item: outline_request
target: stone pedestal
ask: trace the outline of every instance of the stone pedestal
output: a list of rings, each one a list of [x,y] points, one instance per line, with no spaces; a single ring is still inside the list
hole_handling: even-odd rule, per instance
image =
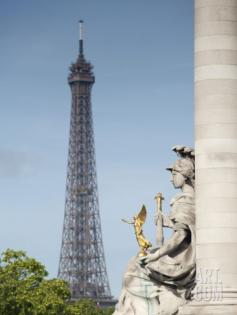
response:
[[[181,310],[179,314],[213,314],[237,315],[237,309],[237,0],[195,0],[195,139],[196,161],[196,225],[197,241],[196,245],[197,255],[197,289],[192,302]]]

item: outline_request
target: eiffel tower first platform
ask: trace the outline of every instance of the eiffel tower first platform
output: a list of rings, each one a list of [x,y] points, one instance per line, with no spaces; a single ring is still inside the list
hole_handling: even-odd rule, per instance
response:
[[[112,299],[107,273],[104,252],[102,237],[98,198],[95,153],[93,130],[93,125],[91,99],[91,90],[95,79],[92,69],[92,65],[86,61],[83,51],[83,21],[80,21],[80,30],[79,55],[76,62],[71,65],[68,80],[72,94],[69,147],[67,173],[65,210],[62,241],[58,275],[58,278],[65,280],[69,283],[73,301],[83,298],[89,298],[93,299],[102,306],[114,305],[116,301]]]

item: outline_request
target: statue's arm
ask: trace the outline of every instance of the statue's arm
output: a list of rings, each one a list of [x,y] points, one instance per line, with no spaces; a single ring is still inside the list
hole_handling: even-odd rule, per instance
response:
[[[150,253],[142,260],[146,263],[157,260],[163,256],[171,254],[174,251],[179,247],[186,237],[188,232],[186,230],[182,229],[175,231],[169,240],[159,249],[154,253]]]
[[[171,237],[159,250],[159,254],[158,258],[162,257],[163,256],[171,254],[171,253],[177,249],[185,239],[187,235],[187,231],[185,230],[176,230]]]
[[[164,213],[159,211],[155,216],[154,221],[155,221],[155,225],[157,225],[157,221],[161,218],[162,219],[162,223],[163,227],[173,228],[174,224],[172,221],[169,217],[163,214]]]
[[[163,225],[164,227],[173,228],[174,224],[172,220],[169,220],[171,219],[167,216],[163,215],[162,218],[163,216]]]

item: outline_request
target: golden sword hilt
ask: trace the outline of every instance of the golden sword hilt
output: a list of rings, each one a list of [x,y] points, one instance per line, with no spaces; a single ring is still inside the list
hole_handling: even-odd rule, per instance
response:
[[[155,195],[155,199],[157,202],[157,211],[162,211],[162,202],[164,199],[163,195],[161,194],[163,193],[157,193],[156,197]]]

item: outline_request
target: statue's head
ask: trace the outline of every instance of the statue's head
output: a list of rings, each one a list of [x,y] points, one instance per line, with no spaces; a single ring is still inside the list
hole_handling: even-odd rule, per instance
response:
[[[194,185],[195,173],[194,164],[191,160],[183,158],[184,159],[178,159],[172,166],[167,168],[172,174],[172,178],[171,180],[175,188],[182,188],[185,183],[190,185],[192,186]]]
[[[171,180],[175,188],[182,188],[184,184],[188,184],[194,188],[195,172],[194,152],[191,148],[183,146],[175,146],[173,149],[177,154],[181,158],[176,161],[172,166],[167,168],[172,174],[172,178]]]

